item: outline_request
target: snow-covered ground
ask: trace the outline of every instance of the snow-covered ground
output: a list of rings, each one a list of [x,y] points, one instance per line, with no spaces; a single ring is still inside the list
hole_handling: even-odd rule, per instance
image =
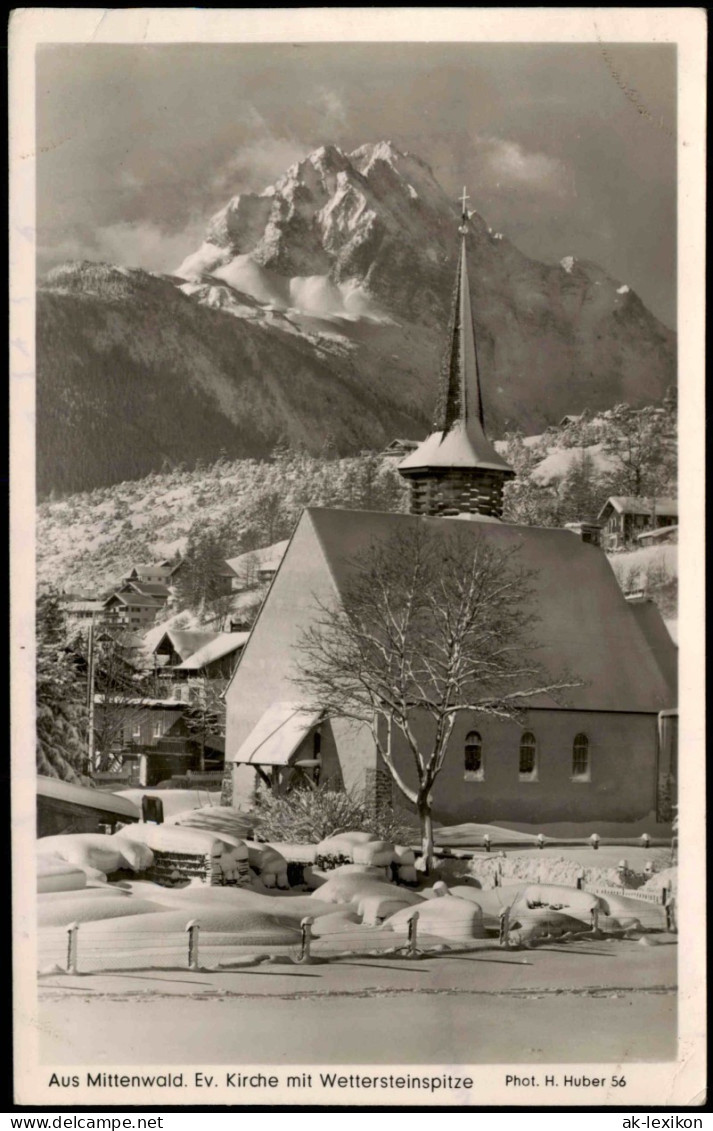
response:
[[[594,470],[599,474],[613,470],[614,462],[611,457],[604,452],[600,443],[586,447],[552,448],[549,453],[538,465],[532,473],[533,480],[544,485],[563,479],[575,464],[581,460],[583,452],[592,459]]]

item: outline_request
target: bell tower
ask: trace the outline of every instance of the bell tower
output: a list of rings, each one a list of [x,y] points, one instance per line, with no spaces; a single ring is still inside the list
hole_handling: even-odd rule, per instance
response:
[[[410,511],[415,514],[447,517],[462,514],[482,514],[497,518],[502,516],[504,483],[516,474],[499,455],[486,435],[466,258],[466,240],[469,219],[464,188],[460,226],[461,244],[447,342],[441,369],[439,395],[433,432],[399,464],[398,470],[410,483]]]

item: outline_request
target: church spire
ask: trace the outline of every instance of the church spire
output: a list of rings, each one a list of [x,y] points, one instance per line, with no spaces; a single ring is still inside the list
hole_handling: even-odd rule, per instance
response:
[[[443,358],[435,426],[445,434],[458,421],[475,420],[484,430],[484,417],[471,305],[467,265],[466,240],[470,216],[466,206],[467,196],[464,187],[461,202],[461,222],[458,229],[461,236],[461,244],[446,348]]]
[[[461,200],[460,251],[446,347],[442,364],[434,430],[426,440],[399,465],[399,472],[411,481],[411,508],[414,513],[438,515],[480,514],[501,517],[503,482],[515,474],[501,457],[485,434],[483,405],[471,305],[467,265],[466,245],[470,216],[466,206],[468,197],[464,188]]]

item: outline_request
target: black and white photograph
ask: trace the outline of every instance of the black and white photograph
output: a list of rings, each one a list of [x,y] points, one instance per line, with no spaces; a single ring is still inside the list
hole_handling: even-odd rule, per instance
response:
[[[695,9],[433,9],[17,10],[11,23],[11,302],[13,743],[16,1103],[59,1106],[229,1104],[569,1107],[704,1103],[703,567],[703,324],[705,12]]]

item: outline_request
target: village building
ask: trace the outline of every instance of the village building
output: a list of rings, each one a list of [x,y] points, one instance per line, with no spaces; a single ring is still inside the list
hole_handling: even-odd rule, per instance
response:
[[[413,451],[419,446],[419,442],[414,440],[406,439],[396,438],[387,445],[387,446],[381,453],[382,457],[393,458],[400,460]]]
[[[103,618],[104,600],[100,598],[75,598],[66,595],[60,603],[67,623],[68,631],[73,632],[85,633],[92,622]]]
[[[199,630],[167,629],[160,637],[152,650],[158,668],[167,675],[171,675],[172,670],[182,663],[204,645],[214,638],[215,633],[205,630]]]
[[[162,605],[166,604],[170,596],[170,588],[161,582],[144,582],[131,580],[123,582],[114,592],[124,594],[136,594],[144,596],[149,596]]]
[[[231,587],[235,593],[268,585],[277,571],[288,545],[288,540],[282,540],[266,547],[246,552],[234,558],[227,560],[226,565],[230,573],[232,582]]]
[[[230,679],[238,663],[240,654],[246,643],[249,636],[248,632],[215,633],[212,638],[174,668],[175,675],[187,678],[201,678],[209,680]]]
[[[113,763],[104,779],[105,783],[115,778],[150,787],[178,775],[209,770],[218,772],[222,770],[224,759],[224,737],[207,727],[201,734],[200,711],[188,699],[174,694],[164,698],[117,696],[113,697],[96,694],[95,699],[95,724],[98,731],[109,729],[115,734],[112,751]],[[110,716],[110,727],[107,728],[106,714]]]
[[[128,799],[115,794],[49,777],[38,775],[36,789],[37,834],[39,838],[70,833],[112,833],[124,825],[137,822],[140,818],[140,809]]]
[[[128,592],[114,592],[103,603],[102,619],[108,625],[124,627],[134,631],[139,631],[153,624],[159,611],[164,607],[165,602],[156,597],[129,590]]]
[[[134,564],[122,580],[148,583],[160,583],[166,586],[170,586],[172,577],[176,567],[170,560],[166,559],[160,562],[151,564]]]
[[[180,681],[195,678],[212,680],[229,679],[236,667],[240,653],[248,638],[249,632],[223,632],[175,630],[169,629],[160,638],[152,651],[160,678]]]
[[[426,529],[437,539],[458,525],[464,539],[486,539],[501,550],[516,549],[522,565],[532,572],[531,612],[535,618],[539,662],[553,677],[566,670],[578,678],[563,702],[546,693],[530,700],[526,714],[518,722],[462,713],[458,716],[443,768],[433,788],[433,817],[444,824],[471,821],[591,833],[624,823],[638,831],[652,831],[668,820],[675,762],[676,651],[657,609],[650,601],[626,601],[607,558],[586,531],[523,526],[502,522],[504,486],[514,473],[487,437],[468,281],[464,216],[455,291],[433,432],[398,465],[410,485],[410,514],[307,508],[298,521],[226,693],[226,764],[232,763],[233,805],[249,803],[260,782],[282,790],[309,776],[385,801],[395,796],[389,774],[378,762],[373,740],[366,726],[338,718],[327,718],[301,704],[297,683],[301,639],[324,605],[338,606],[349,585],[354,559],[401,530]],[[395,756],[400,772],[414,785],[411,755],[397,747]],[[427,743],[430,723],[424,716],[421,737]]]
[[[645,498],[638,498],[631,496],[611,496],[605,503],[599,514],[598,519],[602,527],[602,544],[605,549],[621,549],[632,544],[641,533],[678,525],[678,500],[669,497]]]

